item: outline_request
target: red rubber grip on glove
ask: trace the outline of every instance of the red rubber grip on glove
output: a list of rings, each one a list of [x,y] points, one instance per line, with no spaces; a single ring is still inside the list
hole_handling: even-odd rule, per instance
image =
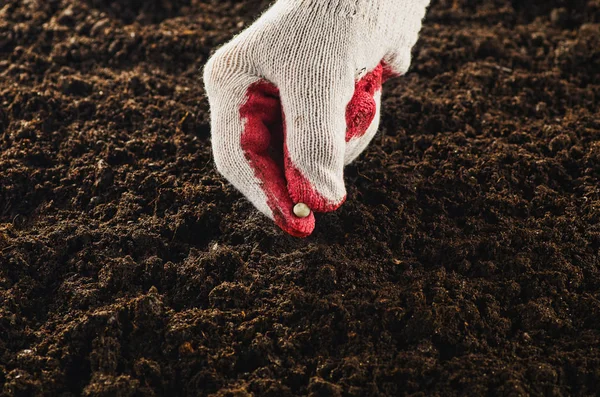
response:
[[[294,204],[300,202],[307,204],[313,211],[326,212],[335,210],[341,206],[345,199],[338,203],[331,203],[316,191],[310,182],[294,165],[289,155],[286,144],[285,117],[281,104],[278,87],[263,79],[253,84],[248,88],[246,101],[240,109],[240,117],[245,120],[244,130],[241,139],[242,148],[249,163],[256,175],[267,198],[267,204],[273,213],[274,219],[278,226],[291,235],[298,237],[306,237],[311,234],[315,226],[315,219],[312,211],[308,218],[298,218],[293,213]],[[377,68],[356,82],[354,95],[347,107],[346,114],[347,129],[346,134],[346,141],[364,135],[368,129],[376,114],[376,105],[373,95],[381,88],[385,71],[384,65],[380,64]]]

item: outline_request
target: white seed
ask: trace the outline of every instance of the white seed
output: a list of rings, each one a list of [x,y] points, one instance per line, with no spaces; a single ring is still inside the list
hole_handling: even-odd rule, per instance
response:
[[[293,211],[296,216],[300,218],[305,218],[309,216],[311,212],[310,208],[305,204],[303,203],[299,203],[294,206]]]

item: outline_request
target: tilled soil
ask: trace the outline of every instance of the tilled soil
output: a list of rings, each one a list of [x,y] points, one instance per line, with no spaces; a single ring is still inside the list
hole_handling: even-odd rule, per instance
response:
[[[337,212],[318,216],[316,232],[306,240],[285,236],[215,172],[210,151],[208,109],[199,71],[213,50],[249,24],[269,1],[3,0],[0,9],[0,389],[7,396],[75,395],[106,396],[189,395],[443,395],[594,395],[600,388],[600,1],[437,0],[431,5],[410,73],[385,85],[382,128],[373,144],[346,172],[349,201]]]

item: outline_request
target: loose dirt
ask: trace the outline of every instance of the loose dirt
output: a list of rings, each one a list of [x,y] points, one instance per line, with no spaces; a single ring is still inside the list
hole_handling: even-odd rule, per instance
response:
[[[118,396],[177,395],[407,395],[595,395],[600,386],[600,1],[437,0],[431,5],[410,73],[385,85],[382,130],[371,146],[346,172],[349,201],[337,212],[318,216],[316,233],[305,241],[284,235],[215,172],[210,151],[208,109],[199,71],[213,50],[249,24],[269,1],[3,0],[0,13],[0,391],[9,396],[65,395]]]

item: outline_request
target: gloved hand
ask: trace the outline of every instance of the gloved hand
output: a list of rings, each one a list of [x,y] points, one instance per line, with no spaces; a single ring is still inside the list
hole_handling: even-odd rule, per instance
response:
[[[294,215],[294,204],[305,203],[312,211],[323,212],[336,210],[346,199],[343,175],[344,166],[356,158],[366,147],[378,129],[380,110],[381,86],[385,78],[406,73],[429,0],[279,0],[252,25],[217,51],[204,67],[204,81],[211,112],[212,144],[217,169],[263,213],[271,218],[285,231],[294,236],[305,237],[312,233],[316,223],[313,213],[304,218]]]

